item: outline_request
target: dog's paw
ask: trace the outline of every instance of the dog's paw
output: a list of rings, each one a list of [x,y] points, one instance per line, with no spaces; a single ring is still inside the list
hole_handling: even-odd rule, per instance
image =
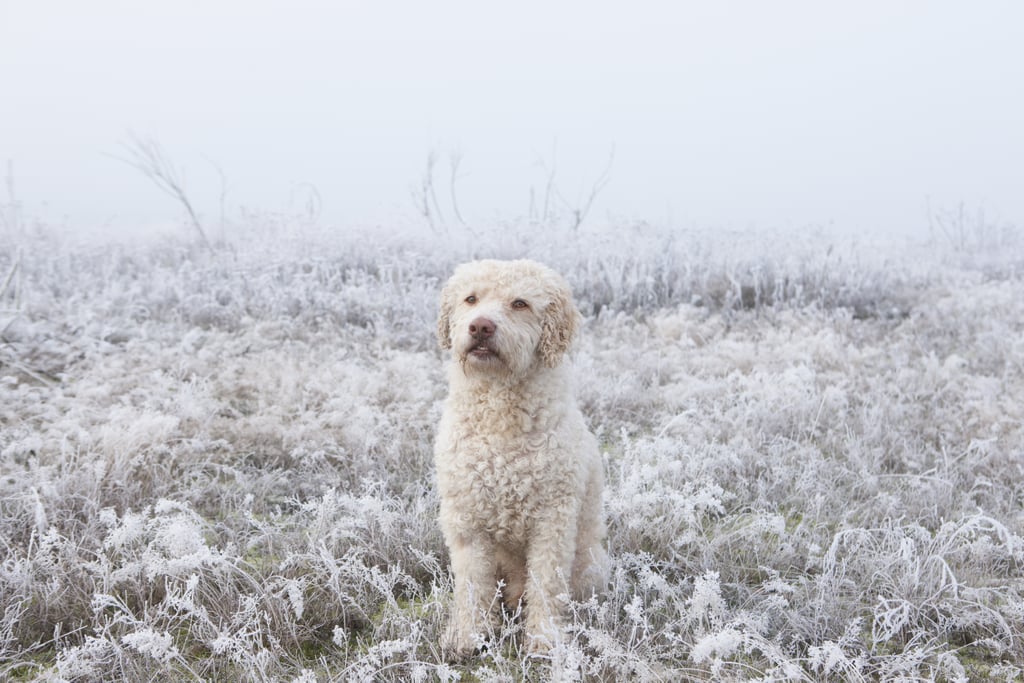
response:
[[[481,638],[473,636],[469,629],[463,628],[453,620],[447,627],[442,635],[440,644],[442,658],[449,662],[461,662],[470,658],[480,650]]]
[[[535,635],[531,634],[527,636],[524,652],[527,657],[543,657],[549,654],[553,646],[553,642],[543,635]]]
[[[544,656],[550,653],[553,648],[560,639],[561,634],[556,621],[553,619],[547,619],[539,624],[535,624],[527,629],[525,648],[525,653],[529,656]]]
[[[476,650],[475,646],[462,643],[442,643],[441,648],[441,656],[444,661],[451,663],[460,663],[465,662],[470,659],[476,654]]]

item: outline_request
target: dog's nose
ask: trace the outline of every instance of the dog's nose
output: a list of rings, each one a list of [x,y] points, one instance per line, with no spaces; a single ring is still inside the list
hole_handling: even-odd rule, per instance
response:
[[[469,324],[469,331],[472,336],[477,339],[484,339],[493,336],[497,327],[494,322],[486,318],[478,317]]]

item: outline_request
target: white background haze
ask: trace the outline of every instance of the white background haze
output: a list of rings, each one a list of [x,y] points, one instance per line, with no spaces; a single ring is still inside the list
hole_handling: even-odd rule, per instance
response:
[[[226,207],[297,211],[313,186],[322,200],[321,223],[343,226],[414,219],[412,189],[419,185],[430,151],[438,154],[437,185],[442,210],[450,221],[450,155],[462,155],[456,194],[467,221],[485,223],[528,215],[531,187],[540,197],[552,169],[563,209],[581,204],[615,152],[609,178],[588,220],[602,222],[641,219],[668,225],[736,228],[831,226],[846,232],[891,231],[923,235],[929,211],[965,205],[994,222],[1024,225],[1024,5],[1018,2],[698,3],[525,2],[510,4],[467,2],[73,2],[0,0],[0,161],[11,162],[18,197],[28,215],[79,229],[106,225],[133,228],[181,220],[180,209],[136,171],[116,160],[130,134],[156,139],[185,174],[188,189],[204,216],[217,215],[221,168],[227,180]]]

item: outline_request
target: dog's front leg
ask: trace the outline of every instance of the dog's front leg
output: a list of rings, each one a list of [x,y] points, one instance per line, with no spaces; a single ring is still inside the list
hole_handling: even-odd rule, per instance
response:
[[[462,660],[473,654],[477,647],[478,641],[483,635],[495,603],[496,591],[496,557],[494,543],[484,539],[459,537],[453,540],[449,548],[454,579],[454,607],[441,641],[442,653],[446,660]]]
[[[539,654],[547,651],[555,644],[562,622],[562,617],[566,606],[564,598],[567,594],[575,550],[575,531],[577,514],[573,512],[557,514],[537,525],[527,553],[528,582],[526,596],[526,612],[527,650]]]

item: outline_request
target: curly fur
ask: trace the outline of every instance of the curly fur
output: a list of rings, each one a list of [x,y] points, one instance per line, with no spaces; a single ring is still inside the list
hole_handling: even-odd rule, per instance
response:
[[[478,635],[485,632],[496,590],[510,609],[523,602],[530,650],[546,650],[557,636],[566,592],[581,598],[603,588],[607,580],[607,556],[603,546],[605,527],[601,506],[603,473],[596,441],[587,429],[574,399],[568,369],[563,361],[581,321],[564,278],[536,262],[484,260],[460,265],[442,291],[438,327],[439,344],[450,351],[449,392],[437,436],[435,456],[441,501],[440,522],[450,554],[455,583],[454,609],[441,644],[447,658],[461,658],[473,653]]]

